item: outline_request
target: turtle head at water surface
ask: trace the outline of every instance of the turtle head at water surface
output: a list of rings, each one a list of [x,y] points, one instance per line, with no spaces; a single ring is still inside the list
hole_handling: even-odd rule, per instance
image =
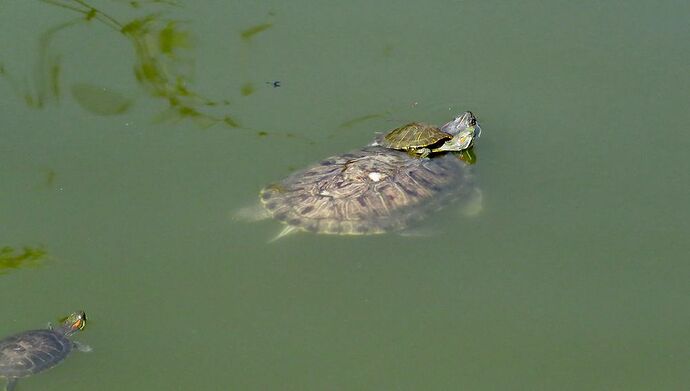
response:
[[[76,332],[84,329],[86,325],[86,315],[84,311],[78,311],[71,314],[65,318],[61,323],[60,327],[64,332],[68,336]]]
[[[447,123],[441,126],[440,130],[453,136],[454,136],[462,132],[469,132],[473,138],[479,138],[481,133],[481,128],[475,115],[470,111],[466,111]]]

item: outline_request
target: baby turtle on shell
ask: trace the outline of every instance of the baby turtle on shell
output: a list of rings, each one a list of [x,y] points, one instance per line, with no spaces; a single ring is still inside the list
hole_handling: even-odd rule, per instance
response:
[[[414,122],[395,129],[377,138],[373,145],[380,145],[387,148],[407,151],[414,155],[418,155],[423,158],[434,152],[460,151],[471,147],[474,139],[480,137],[481,129],[475,117],[471,112],[467,111],[439,128],[427,124]]]
[[[404,230],[414,222],[450,200],[458,198],[481,200],[481,192],[475,187],[470,165],[451,155],[443,155],[430,159],[420,159],[409,155],[405,152],[379,146],[369,146],[348,153],[329,157],[261,190],[260,199],[265,212],[261,215],[257,214],[253,218],[271,217],[285,224],[285,228],[276,238],[301,230],[323,234],[355,235],[374,234]]]
[[[86,314],[82,311],[70,314],[59,327],[54,329],[50,325],[45,329],[26,331],[0,340],[0,376],[7,379],[6,391],[11,391],[15,388],[18,378],[29,376],[53,367],[66,358],[74,348],[81,351],[91,351],[90,347],[68,339],[72,334],[83,329],[86,323]]]

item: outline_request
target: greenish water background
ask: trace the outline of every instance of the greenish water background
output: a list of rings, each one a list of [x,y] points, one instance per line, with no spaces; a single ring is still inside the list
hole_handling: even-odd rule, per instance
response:
[[[42,248],[47,254],[38,267],[9,269],[0,276],[0,336],[40,326],[75,309],[84,308],[93,320],[78,339],[94,347],[93,354],[76,354],[57,369],[22,381],[17,389],[122,390],[194,389],[213,390],[443,390],[460,389],[483,390],[679,390],[690,384],[690,265],[690,206],[689,124],[690,5],[686,2],[445,1],[410,3],[350,1],[334,4],[201,1],[132,8],[121,2],[102,1],[92,4],[125,23],[155,11],[192,35],[187,47],[177,48],[172,74],[187,74],[190,89],[229,106],[194,106],[215,116],[231,115],[242,127],[208,126],[208,119],[160,120],[170,97],[152,97],[132,75],[137,58],[131,40],[100,22],[79,23],[54,35],[47,51],[40,41],[52,27],[76,19],[79,14],[39,2],[0,1],[2,96],[0,107],[0,246]],[[432,237],[333,237],[302,234],[267,243],[282,228],[275,222],[248,223],[232,219],[234,211],[255,202],[259,188],[308,163],[364,145],[374,133],[413,120],[442,123],[461,110],[473,109],[483,126],[475,167],[484,196],[484,212],[468,220],[451,206],[427,225]],[[58,96],[47,94],[41,108],[28,106],[24,96],[51,90],[51,73],[38,65],[60,63]],[[268,27],[243,40],[241,33],[259,25]],[[264,83],[280,79],[279,89]]]

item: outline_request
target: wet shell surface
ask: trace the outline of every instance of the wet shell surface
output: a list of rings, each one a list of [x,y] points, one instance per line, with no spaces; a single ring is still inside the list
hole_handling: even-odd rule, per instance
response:
[[[23,377],[36,373],[54,366],[67,357],[72,350],[73,342],[64,335],[52,330],[33,330],[12,336],[0,341],[0,376],[9,377]]]
[[[395,149],[407,150],[431,146],[449,140],[453,137],[433,126],[421,123],[411,123],[393,130],[383,136],[379,141],[382,146]]]
[[[448,201],[468,195],[474,189],[470,167],[451,153],[430,159],[419,159],[404,152],[379,146],[370,146],[344,154],[333,156],[293,174],[284,179],[261,190],[260,197],[263,206],[273,218],[282,222],[291,228],[318,233],[350,235],[373,234],[402,230]]]

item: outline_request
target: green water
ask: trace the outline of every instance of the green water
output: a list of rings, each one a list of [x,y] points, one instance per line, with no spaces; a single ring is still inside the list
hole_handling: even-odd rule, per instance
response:
[[[351,1],[325,5],[302,2],[223,2],[137,3],[93,0],[100,13],[80,13],[79,2],[55,1],[72,9],[37,1],[0,1],[0,183],[0,252],[1,336],[41,326],[76,309],[86,309],[91,321],[77,339],[94,347],[92,354],[76,353],[57,369],[22,380],[16,390],[678,390],[690,384],[690,244],[690,166],[687,161],[690,88],[690,3],[685,1],[647,2],[484,1],[388,2]],[[334,237],[299,234],[267,244],[282,228],[274,221],[251,223],[232,219],[237,209],[254,204],[259,188],[305,165],[367,143],[374,133],[413,120],[442,123],[466,108],[474,111],[482,124],[475,167],[484,196],[483,212],[469,219],[451,205],[423,227],[431,236]]]

